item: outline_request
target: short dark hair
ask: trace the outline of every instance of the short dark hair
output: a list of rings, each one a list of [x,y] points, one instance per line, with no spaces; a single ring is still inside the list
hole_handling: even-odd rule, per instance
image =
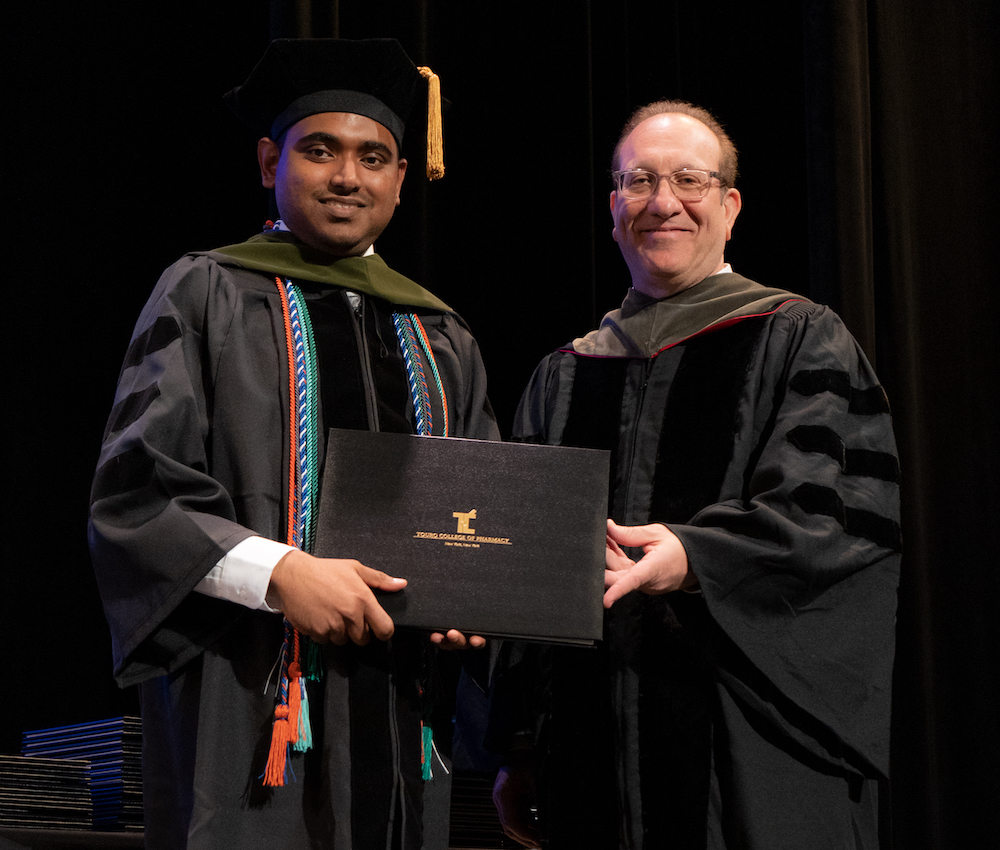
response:
[[[636,110],[625,124],[613,153],[612,170],[618,170],[620,153],[627,138],[640,123],[656,115],[673,113],[686,115],[699,121],[711,130],[719,141],[721,152],[720,172],[722,185],[732,188],[735,184],[738,170],[737,165],[737,150],[734,143],[713,114],[706,109],[681,100],[661,100],[646,105]]]

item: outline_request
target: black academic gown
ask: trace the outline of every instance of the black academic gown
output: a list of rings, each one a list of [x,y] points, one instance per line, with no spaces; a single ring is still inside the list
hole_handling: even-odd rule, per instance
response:
[[[330,426],[413,432],[412,404],[391,316],[394,310],[418,313],[426,329],[449,405],[451,436],[497,439],[479,351],[464,321],[425,291],[388,269],[377,256],[327,263],[287,236],[274,234],[217,252],[187,255],[163,275],[141,315],[125,360],[93,487],[90,532],[91,551],[113,642],[115,675],[122,686],[141,683],[147,848],[410,848],[447,846],[449,786],[443,769],[425,783],[421,778],[420,721],[433,694],[434,655],[424,636],[399,633],[387,644],[323,648],[325,679],[310,689],[314,749],[290,759],[294,780],[280,789],[262,787],[274,704],[274,669],[282,641],[282,617],[193,592],[195,586],[229,549],[252,534],[285,541],[289,423],[285,332],[275,275],[292,276],[304,293],[316,334],[322,398],[321,435]],[[445,417],[432,392],[436,435]],[[336,281],[361,294],[356,309]]]
[[[540,817],[549,848],[668,848],[672,850],[878,847],[877,785],[887,776],[890,690],[899,553],[898,465],[886,397],[859,347],[832,310],[726,273],[659,303],[633,292],[598,330],[544,359],[523,396],[514,431],[523,440],[611,450],[610,514],[620,524],[666,523],[684,545],[700,590],[651,597],[637,592],[618,601],[606,615],[604,643],[596,650],[505,645],[494,692],[491,744],[498,749],[534,734],[541,775]]]

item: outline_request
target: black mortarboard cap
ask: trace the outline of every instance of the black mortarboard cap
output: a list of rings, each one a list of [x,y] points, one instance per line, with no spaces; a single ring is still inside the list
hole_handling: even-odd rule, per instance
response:
[[[439,100],[437,77],[427,69],[417,69],[396,39],[359,40],[331,39],[279,39],[271,42],[264,54],[245,82],[225,95],[226,102],[236,115],[262,136],[276,139],[293,124],[309,115],[325,112],[349,112],[366,116],[385,126],[401,147],[404,130],[413,108],[423,97],[427,78]]]

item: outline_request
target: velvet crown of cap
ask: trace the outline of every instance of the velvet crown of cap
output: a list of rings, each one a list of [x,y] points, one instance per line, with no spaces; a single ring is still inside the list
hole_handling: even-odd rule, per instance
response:
[[[391,132],[400,148],[406,123],[422,91],[422,76],[396,39],[346,40],[342,39],[280,39],[272,42],[245,82],[225,95],[225,100],[236,116],[260,135],[276,139],[298,120],[322,112],[350,112],[368,117],[383,125]]]

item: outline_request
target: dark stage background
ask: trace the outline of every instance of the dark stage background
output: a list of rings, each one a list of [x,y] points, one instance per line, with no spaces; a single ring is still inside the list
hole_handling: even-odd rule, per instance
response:
[[[88,490],[119,366],[134,320],[161,270],[184,252],[242,240],[270,214],[255,166],[254,140],[226,114],[219,96],[244,78],[272,35],[397,36],[415,61],[437,70],[451,107],[445,119],[447,178],[429,186],[422,181],[418,140],[409,138],[411,168],[399,213],[378,247],[390,264],[429,286],[467,317],[480,342],[491,378],[491,396],[505,432],[524,384],[541,355],[588,329],[623,297],[629,278],[610,235],[608,159],[619,128],[635,106],[666,95],[686,98],[717,111],[741,149],[743,209],[728,256],[740,273],[835,306],[872,357],[892,399],[903,464],[906,554],[900,600],[893,767],[896,848],[968,848],[995,832],[998,794],[997,667],[993,613],[997,604],[997,344],[994,301],[997,154],[996,5],[990,0],[842,0],[759,3],[719,0],[472,4],[458,2],[298,3],[258,0],[177,0],[171,3],[23,4],[4,12],[6,89],[15,109],[5,140],[6,271],[3,626],[2,752],[17,752],[21,731],[109,716],[133,708],[134,695],[119,692],[111,680],[109,643],[84,541]]]

